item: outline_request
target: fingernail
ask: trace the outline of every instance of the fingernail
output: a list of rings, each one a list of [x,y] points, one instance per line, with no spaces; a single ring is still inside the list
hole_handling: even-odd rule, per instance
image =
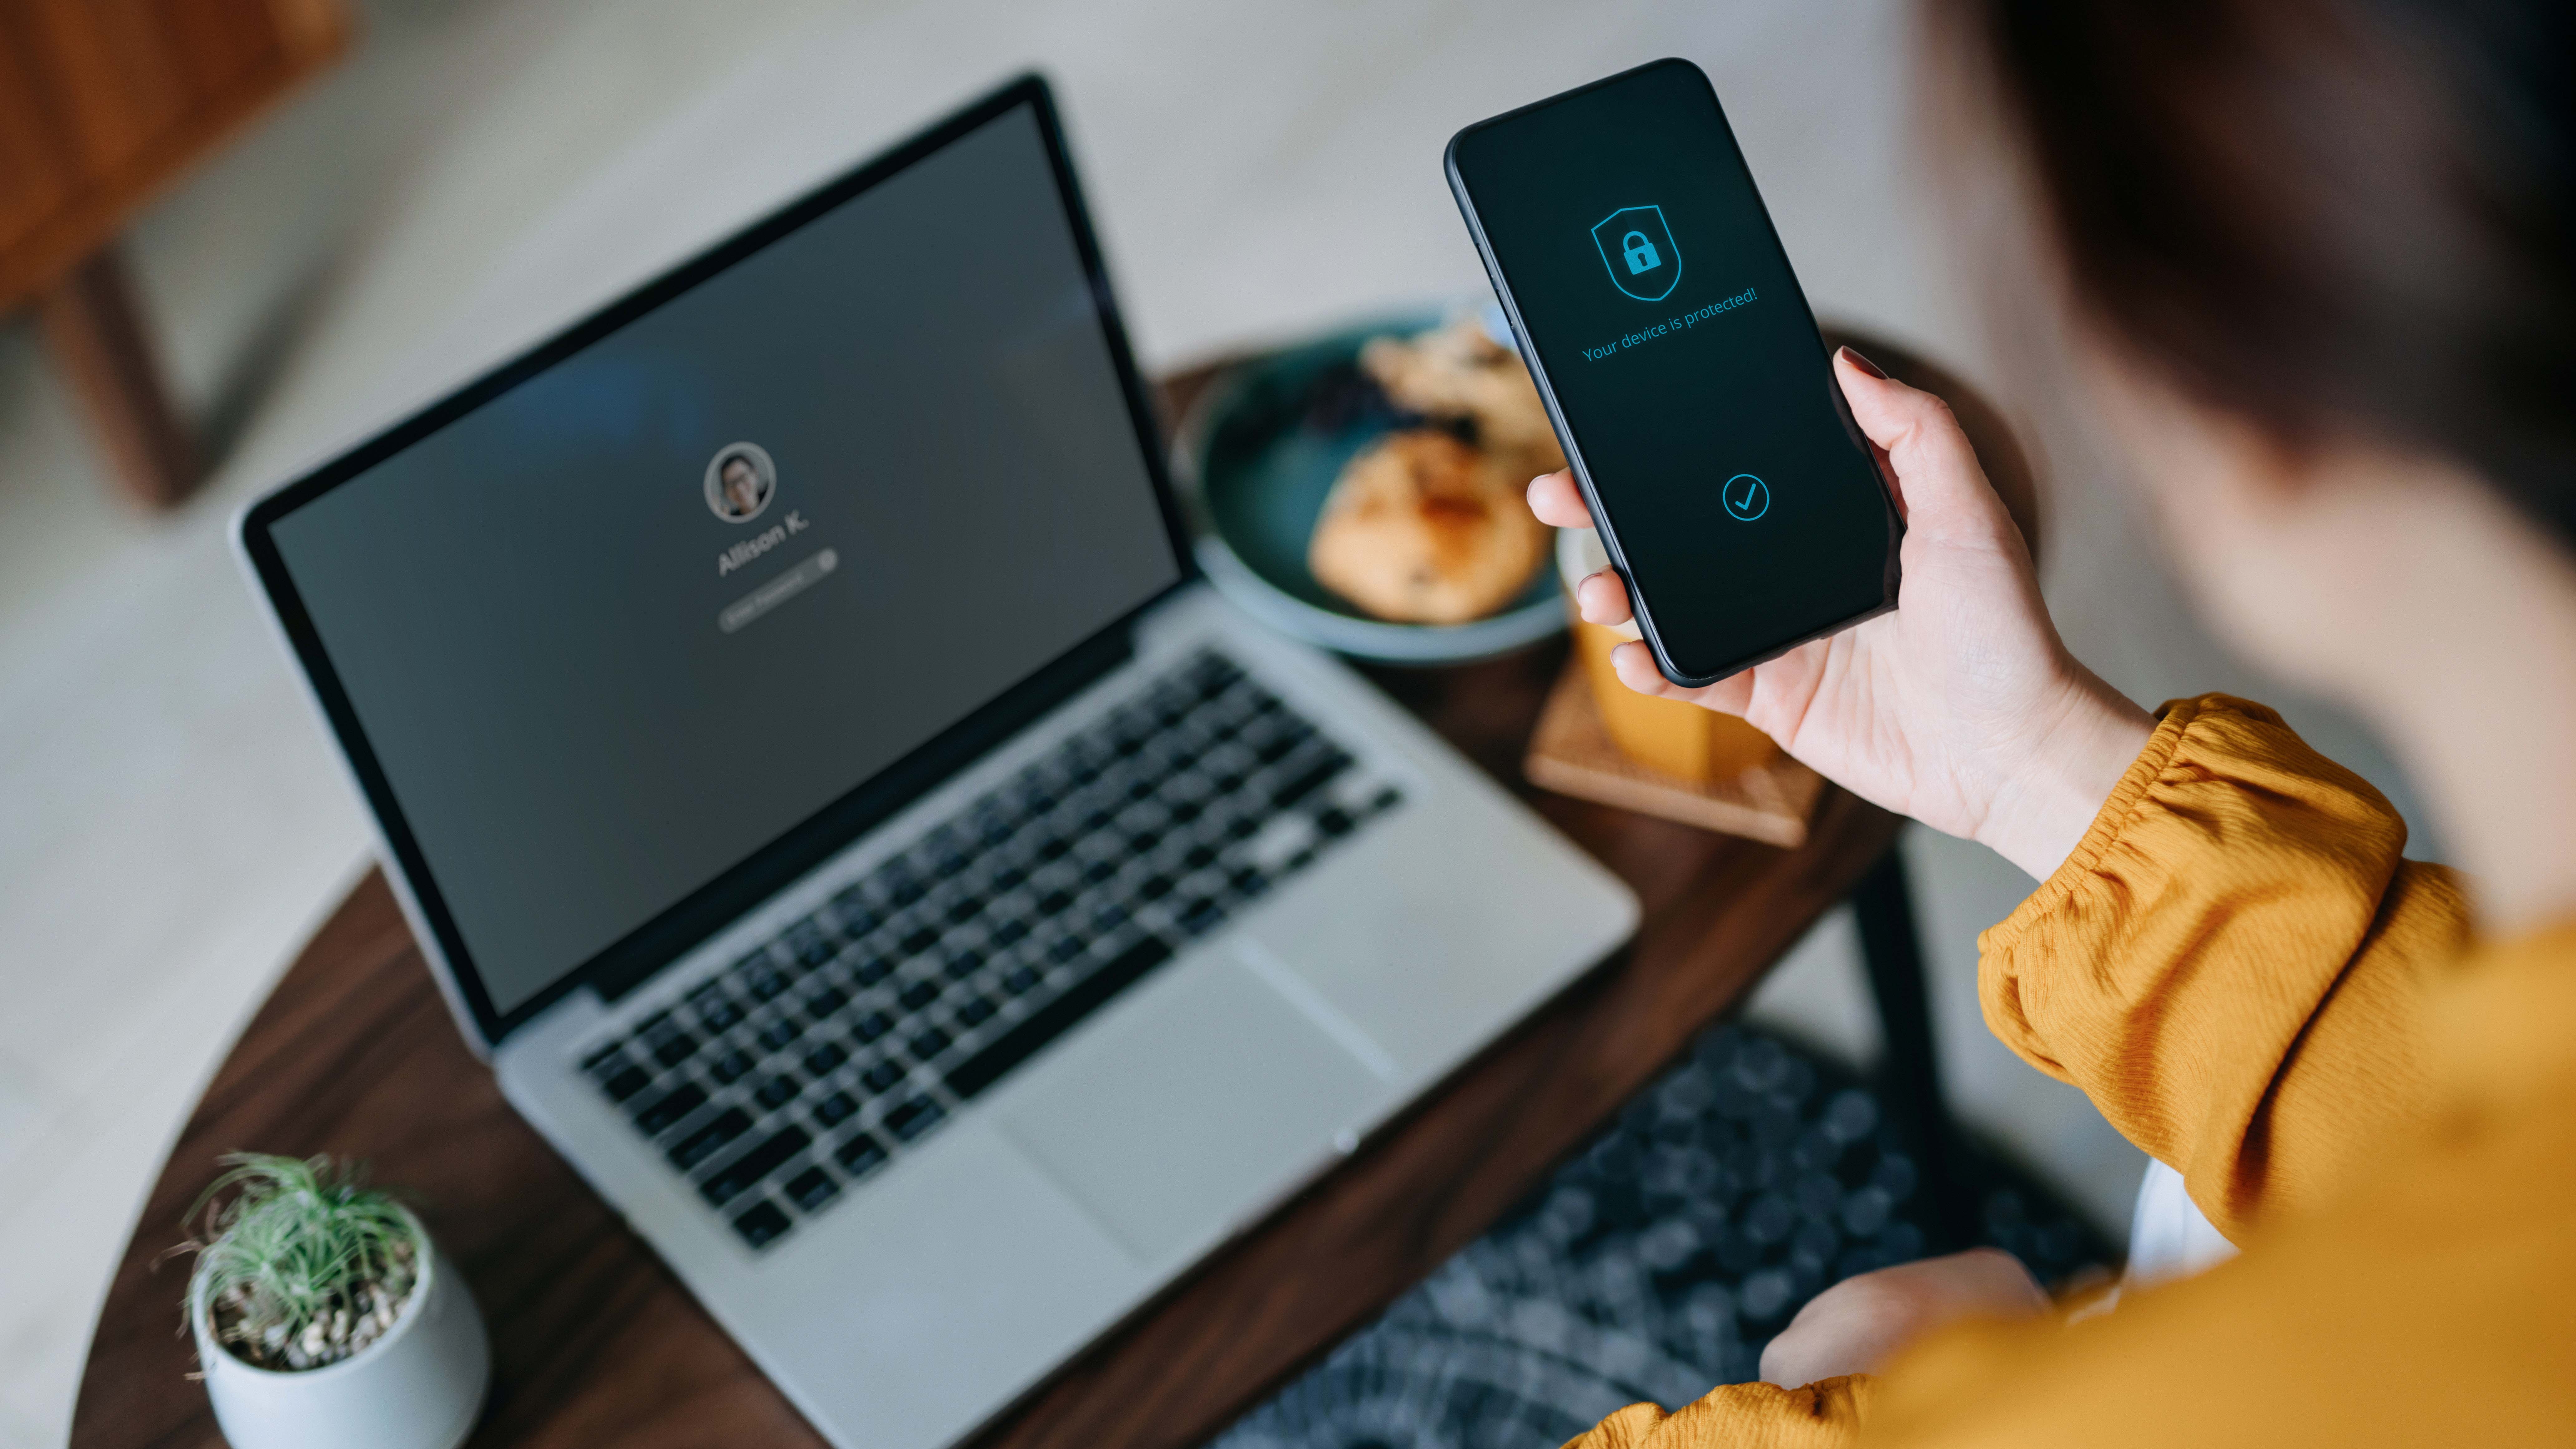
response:
[[[1888,380],[1888,374],[1862,354],[1846,344],[1839,349],[1840,355],[1858,370],[1875,379]]]

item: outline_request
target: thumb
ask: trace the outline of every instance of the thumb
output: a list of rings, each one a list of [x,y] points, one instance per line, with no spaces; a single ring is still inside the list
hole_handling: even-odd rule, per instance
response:
[[[1927,528],[1936,536],[1959,529],[1989,530],[2006,515],[1969,442],[1947,404],[1938,397],[1889,378],[1854,349],[1843,346],[1835,356],[1835,372],[1856,423],[1870,440],[1886,453],[1903,501],[1908,529]]]

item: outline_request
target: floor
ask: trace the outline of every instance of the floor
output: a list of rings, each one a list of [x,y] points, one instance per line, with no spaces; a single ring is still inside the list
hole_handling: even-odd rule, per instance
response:
[[[1217,7],[1167,0],[964,0],[831,4],[818,0],[361,0],[366,33],[352,59],[142,218],[129,241],[179,389],[220,453],[207,493],[169,519],[139,519],[107,499],[86,437],[24,323],[0,323],[0,978],[14,1004],[0,1028],[0,1445],[62,1443],[91,1318],[138,1201],[196,1091],[266,984],[366,861],[365,827],[228,557],[224,520],[241,501],[994,79],[1035,63],[1057,80],[1142,357],[1153,368],[1483,286],[1436,169],[1441,141],[1463,121],[1663,53],[1694,57],[1715,77],[1816,308],[1939,356],[2007,401],[2048,461],[2048,594],[2076,650],[2140,700],[2220,687],[2278,702],[2323,747],[2410,802],[2386,756],[2344,718],[2291,697],[2227,658],[2189,618],[2077,410],[2055,393],[2030,298],[1994,281],[2028,275],[1991,224],[1946,247],[1945,214],[1987,204],[1975,166],[1927,164],[1912,116],[1907,9],[1893,0],[1747,0],[1687,5],[1268,0]],[[1974,941],[2031,883],[1983,849],[1919,831],[1908,838],[1953,1092],[1970,1117],[2117,1226],[2143,1162],[2076,1094],[2022,1065],[1984,1035],[1974,1007]],[[1873,1037],[1847,915],[1829,918],[1762,992],[1754,1013],[1862,1057]]]

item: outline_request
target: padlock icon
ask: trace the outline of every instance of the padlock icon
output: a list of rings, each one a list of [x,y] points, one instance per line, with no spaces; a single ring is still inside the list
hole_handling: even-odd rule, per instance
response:
[[[1657,205],[1624,207],[1603,218],[1590,229],[1592,240],[1610,281],[1619,292],[1637,301],[1656,302],[1670,295],[1681,279],[1686,264],[1682,248]]]

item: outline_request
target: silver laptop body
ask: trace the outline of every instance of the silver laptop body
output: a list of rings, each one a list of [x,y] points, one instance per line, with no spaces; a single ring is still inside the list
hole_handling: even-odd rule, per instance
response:
[[[934,1449],[972,1430],[1626,938],[1637,915],[1629,892],[1341,664],[1257,627],[1195,579],[1044,86],[1015,83],[243,514],[240,545],[377,822],[391,879],[471,1045],[491,1059],[507,1097],[657,1250],[827,1438],[854,1449]],[[1075,285],[1036,285],[1020,318],[997,260],[965,272],[948,333],[1000,338],[959,365],[992,448],[1023,430],[1050,465],[847,478],[812,438],[951,437],[860,401],[901,390],[818,378],[841,354],[740,387],[802,324],[766,330],[749,286],[828,286],[879,233],[920,225],[931,249],[888,284],[918,294],[960,236],[999,259],[1036,248],[1060,214]],[[918,508],[975,520],[950,541],[1015,556],[951,559],[952,577],[990,579],[962,605],[889,581],[934,545],[885,493],[923,480]],[[714,541],[713,566],[662,582],[663,539]],[[835,337],[862,353],[888,304],[861,301]],[[1041,656],[1000,684],[957,682],[1016,648]],[[1041,516],[1097,474],[1100,505]]]

